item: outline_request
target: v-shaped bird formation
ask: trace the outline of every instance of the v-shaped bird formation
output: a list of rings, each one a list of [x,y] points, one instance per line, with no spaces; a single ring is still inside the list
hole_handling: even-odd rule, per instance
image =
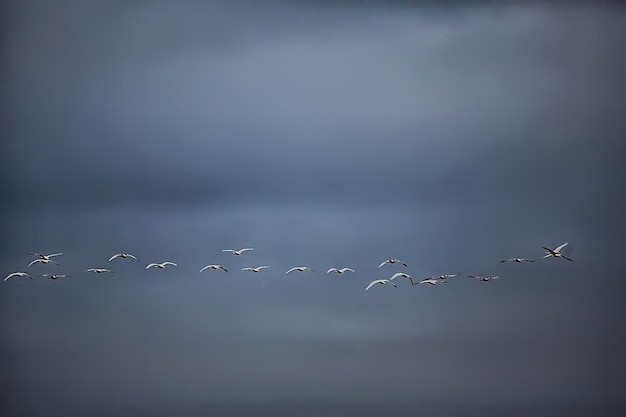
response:
[[[446,283],[449,278],[457,277],[462,274],[442,274],[426,277],[417,281],[413,276],[405,272],[396,272],[387,278],[378,278],[371,281],[365,286],[365,291],[377,286],[388,285],[397,289],[398,285],[393,281],[399,278],[406,280],[414,287],[421,284],[438,285]],[[498,263],[531,263],[550,258],[559,258],[569,261],[573,260],[561,251],[569,244],[566,242],[554,248],[543,246],[544,255],[536,259],[517,257],[503,259]],[[27,252],[27,254],[36,257],[28,263],[26,267],[33,267],[37,264],[52,264],[58,269],[62,264],[50,258],[57,258],[64,253],[43,254],[34,252]],[[34,275],[21,271],[17,271],[8,274],[3,281],[7,281],[19,278],[27,278],[32,280],[33,276],[43,277],[52,280],[70,277],[72,275],[56,273],[52,274],[48,273]],[[108,258],[108,262],[119,262],[131,260],[139,263],[139,258],[133,254],[123,252],[114,254]],[[165,269],[171,267],[178,267],[177,263],[170,261],[153,262],[146,265],[144,269]],[[387,265],[401,265],[404,269],[410,266],[405,262],[395,258],[390,258],[382,261],[375,270],[377,271]],[[332,267],[326,270],[326,274],[344,275],[348,272],[352,274],[357,272],[352,268],[343,266],[340,268]],[[468,274],[467,277],[480,282],[487,283],[502,277],[501,275],[491,276]],[[309,266],[295,266],[288,269],[284,274],[315,272],[317,270]],[[209,264],[200,268],[199,273],[209,270],[221,271],[227,274],[230,270],[220,264]],[[260,266],[249,266],[241,268],[241,270],[255,273],[261,273],[265,270],[271,268],[268,264]],[[255,249],[253,248],[245,248],[241,249],[223,249],[222,252],[230,253],[235,256],[240,256]],[[112,274],[114,270],[107,268],[96,267],[83,270],[94,274]]]

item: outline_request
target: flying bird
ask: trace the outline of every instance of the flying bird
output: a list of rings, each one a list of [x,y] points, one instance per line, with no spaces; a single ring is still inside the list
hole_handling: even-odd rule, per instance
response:
[[[388,259],[384,261],[377,267],[380,268],[386,264],[392,264],[399,263],[406,267],[408,267],[408,265],[404,262],[398,259]]]
[[[544,246],[543,249],[544,249],[546,254],[542,257],[544,258],[553,257],[561,257],[569,261],[572,261],[572,259],[564,255],[560,252],[568,243],[567,242],[562,244],[554,249],[550,249],[550,248]]]
[[[351,268],[343,267],[345,268],[336,269],[338,268],[331,268],[327,270],[327,273],[329,273],[333,272],[338,274],[342,274],[348,271],[352,272],[356,272]]]
[[[177,264],[172,262],[166,261],[167,262],[157,263],[151,263],[146,266],[146,269],[149,269],[155,267],[161,269],[167,268],[165,267],[169,265],[176,266],[177,266]]]
[[[251,251],[255,249],[253,248],[244,248],[239,250],[227,249],[221,250],[224,252],[229,252],[233,254],[234,255],[238,256],[247,251]]]
[[[113,273],[113,271],[109,269],[103,268],[90,268],[84,271],[88,272],[97,273],[97,274],[104,273]]]
[[[113,255],[108,261],[110,262],[115,259],[117,258],[121,258],[125,259],[130,258],[134,259],[138,261],[138,258],[135,256],[131,254],[127,253],[120,253]]]
[[[307,271],[314,271],[313,269],[307,266],[297,266],[299,267],[294,267],[285,272],[285,274],[288,274],[293,271],[298,271],[302,272]]]
[[[28,265],[29,267],[36,263],[41,263],[46,264],[50,263],[60,266],[60,264],[50,259],[46,258],[37,258],[29,263]]]
[[[410,280],[412,286],[416,285],[416,282],[413,281],[413,277],[411,275],[404,273],[398,272],[400,273],[396,273],[388,279],[391,281],[392,281],[397,278],[405,278]]]
[[[38,253],[28,252],[29,255],[37,256],[40,259],[50,260],[51,256],[52,257],[63,255],[63,253],[55,253],[47,255],[42,254]]]
[[[468,277],[472,278],[477,279],[482,282],[488,282],[492,280],[500,278],[500,276],[482,276],[468,275]]]
[[[522,258],[508,258],[510,259],[505,259],[500,261],[500,263],[511,262],[521,263],[526,262],[534,262],[536,261],[532,259]]]
[[[368,290],[373,286],[377,284],[381,284],[382,285],[387,284],[391,284],[392,286],[397,288],[397,285],[392,282],[391,280],[383,279],[379,279],[371,281],[365,289],[366,290]]]
[[[224,266],[216,264],[211,264],[203,267],[199,272],[202,272],[208,269],[219,270],[221,269],[222,270],[226,272],[228,272],[228,271]]]
[[[4,281],[6,281],[14,277],[26,277],[32,280],[32,278],[28,273],[22,272],[13,272],[4,278]]]
[[[447,279],[448,278],[454,277],[458,275],[459,274],[441,274],[443,275],[438,275],[427,277],[427,279],[435,279],[440,280],[442,281]]]
[[[72,275],[56,274],[43,274],[39,276],[45,277],[48,279],[55,280],[59,278],[71,277],[70,276]]]
[[[242,268],[242,272],[243,271],[259,272],[264,269],[270,268],[270,266],[260,266],[258,267],[248,267]]]
[[[441,280],[434,278],[427,278],[418,282],[416,285],[421,284],[425,284],[436,285],[441,284],[446,282],[445,280]]]

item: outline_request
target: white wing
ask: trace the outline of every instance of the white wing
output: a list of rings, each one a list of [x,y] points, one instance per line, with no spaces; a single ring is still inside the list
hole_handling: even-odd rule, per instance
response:
[[[160,265],[156,263],[151,263],[147,265],[146,268],[147,269],[154,267],[158,267]]]
[[[384,261],[377,267],[380,268],[386,264],[390,263],[389,262],[389,260],[386,260]]]
[[[253,248],[245,248],[241,249],[237,252],[242,253],[247,251],[251,251],[255,249]]]
[[[389,279],[390,281],[394,280],[394,279],[399,277],[406,278],[412,278],[411,276],[405,273],[396,273],[391,277]]]
[[[373,286],[377,284],[384,284],[386,280],[380,279],[376,280],[371,281],[365,289],[366,290],[368,290]]]
[[[114,255],[108,260],[109,262],[119,257],[122,257],[122,254],[116,254]]]
[[[326,273],[337,272],[338,272],[338,269],[336,268],[331,268],[329,269],[328,269]]]
[[[160,265],[166,266],[168,265],[177,266],[177,264],[173,262],[167,261],[165,262],[164,262]]]
[[[48,257],[48,258],[58,256],[63,255],[63,253],[55,253],[51,254],[45,256]]]
[[[242,271],[254,271],[254,268],[248,267],[244,267],[246,268],[242,268]]]
[[[294,267],[292,268],[285,272],[287,273],[284,274],[287,274],[293,271],[299,270],[299,267]]]
[[[255,268],[259,270],[264,269],[270,268],[270,266],[258,266],[260,267]]]
[[[224,252],[228,252],[233,253],[237,251],[230,249],[224,249],[222,251]]]
[[[28,264],[29,267],[36,263],[38,263],[42,262],[42,259],[36,259],[32,261]]]
[[[205,266],[199,271],[200,273],[203,272],[203,271],[214,267],[214,265],[209,265]]]
[[[32,278],[29,274],[22,272],[15,272],[10,274],[3,280],[6,281],[13,277],[20,276],[20,277],[24,276],[29,278],[32,279]]]
[[[562,244],[553,250],[555,251],[553,252],[559,253],[561,249],[562,249],[569,244],[567,243],[569,242],[566,242]]]
[[[353,269],[349,268],[342,268],[341,271],[344,272],[348,271],[355,272]]]

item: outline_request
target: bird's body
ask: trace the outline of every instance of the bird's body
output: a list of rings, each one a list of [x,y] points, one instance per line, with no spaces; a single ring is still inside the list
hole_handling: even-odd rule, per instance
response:
[[[41,276],[51,280],[55,280],[61,278],[70,277],[70,275],[58,274],[43,274],[39,276]]]
[[[528,262],[535,262],[535,260],[526,258],[509,258],[507,259],[501,260],[500,263],[511,262],[519,263]]]
[[[254,250],[254,248],[242,248],[244,249],[235,250],[231,249],[227,249],[221,250],[224,252],[229,252],[236,256],[238,256],[245,252]]]
[[[28,265],[29,267],[35,264],[36,263],[48,264],[49,263],[56,264],[54,265],[60,266],[60,264],[55,261],[52,260],[47,258],[37,258],[29,263]]]
[[[104,273],[113,273],[113,271],[109,269],[103,268],[90,268],[85,271],[99,274]]]
[[[482,276],[468,275],[468,277],[472,278],[477,279],[482,282],[487,282],[500,278],[500,276]]]
[[[331,268],[327,270],[327,273],[331,273],[331,272],[339,274],[342,274],[349,271],[352,272],[356,272],[351,268],[346,267],[338,269],[336,268]]]
[[[167,261],[166,262],[158,263],[151,263],[146,266],[146,269],[155,268],[163,269],[167,267],[168,265],[177,266],[177,264],[173,262]]]
[[[294,267],[286,271],[285,274],[289,274],[290,272],[297,271],[301,272],[308,271],[314,271],[313,269],[307,266],[297,266],[299,267]]]
[[[399,272],[400,273],[396,273],[389,278],[390,281],[392,281],[397,278],[404,278],[409,279],[410,282],[412,286],[416,285],[416,282],[414,281],[412,276],[408,274]]]
[[[4,281],[6,281],[14,277],[24,277],[28,278],[32,280],[32,278],[28,273],[22,272],[13,272],[4,278]]]
[[[130,258],[134,259],[138,261],[138,258],[135,256],[131,254],[127,253],[119,253],[112,256],[110,257],[108,261],[110,262],[117,258],[121,258],[125,259]]]
[[[564,247],[568,245],[568,243],[567,242],[562,244],[554,249],[550,249],[550,248],[544,246],[543,249],[545,250],[545,254],[543,258],[553,257],[557,258],[560,257],[565,259],[569,261],[572,261],[572,259],[562,254],[561,251]]]
[[[242,268],[242,271],[249,271],[257,273],[264,269],[270,268],[270,266],[260,266],[258,267],[248,267]]]
[[[203,267],[199,272],[202,272],[208,269],[218,270],[222,270],[226,272],[228,272],[228,271],[224,266],[216,264],[211,264]]]
[[[392,282],[391,280],[383,279],[379,279],[371,281],[365,289],[366,290],[368,290],[375,285],[380,284],[382,285],[387,284],[391,284],[392,286],[397,288],[397,285]]]
[[[404,266],[404,267],[408,267],[408,265],[404,262],[398,259],[388,259],[384,261],[377,267],[380,268],[387,264],[393,264],[398,263]]]

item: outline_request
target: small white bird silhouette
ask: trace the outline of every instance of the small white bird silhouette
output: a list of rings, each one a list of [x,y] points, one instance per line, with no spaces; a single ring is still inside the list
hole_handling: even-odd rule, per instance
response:
[[[242,268],[243,271],[259,272],[264,269],[270,268],[270,266],[261,266],[257,267],[250,267]]]
[[[510,258],[506,259],[499,261],[500,263],[511,262],[519,263],[528,262],[535,262],[535,260],[526,258]]]
[[[468,277],[472,278],[477,279],[482,282],[487,282],[496,279],[500,278],[502,276],[482,276],[468,275]]]
[[[219,270],[221,269],[222,270],[226,272],[228,272],[228,271],[224,266],[216,264],[212,264],[204,266],[199,272],[201,272],[200,273],[208,269]]]
[[[146,269],[149,269],[155,267],[161,269],[167,268],[165,267],[169,265],[176,266],[177,266],[177,264],[172,262],[166,261],[167,262],[157,263],[151,263],[146,266]]]
[[[299,267],[294,267],[285,272],[285,274],[287,274],[293,271],[298,271],[302,272],[306,271],[310,271],[314,272],[315,271],[311,268],[307,266],[297,266]]]
[[[542,257],[544,258],[553,257],[561,257],[569,261],[572,261],[572,259],[566,256],[559,252],[568,244],[567,242],[562,244],[554,249],[550,249],[550,248],[544,246],[543,249],[544,249],[546,254]]]
[[[4,278],[4,281],[6,281],[14,277],[26,277],[32,280],[32,278],[28,273],[22,272],[13,272]]]
[[[432,279],[443,280],[441,281],[448,279],[446,278],[455,277],[459,274],[441,274],[443,275],[438,275],[427,277],[427,279]]]
[[[229,252],[233,254],[234,255],[238,256],[247,251],[251,251],[255,249],[253,248],[244,248],[239,250],[227,249],[221,250],[224,252]]]
[[[426,284],[435,285],[442,284],[446,282],[445,280],[441,280],[433,278],[427,278],[418,282],[416,285],[422,284]]]
[[[392,264],[399,263],[406,267],[408,267],[408,265],[404,262],[398,259],[388,259],[384,261],[377,267],[380,268],[386,264]]]
[[[329,273],[333,272],[338,274],[342,274],[348,271],[352,272],[356,272],[351,268],[343,267],[345,268],[336,269],[338,268],[331,268],[327,270],[327,273]]]
[[[55,253],[47,255],[42,254],[38,253],[28,252],[29,255],[37,256],[40,259],[50,260],[51,256],[52,257],[63,255],[63,253]]]
[[[86,270],[86,272],[99,273],[97,274],[104,273],[113,273],[113,271],[109,269],[103,268],[90,268]]]
[[[373,286],[377,284],[381,284],[382,285],[387,284],[391,284],[392,286],[397,288],[397,285],[392,282],[392,281],[385,279],[379,279],[371,281],[365,289],[366,290],[368,290]]]
[[[39,276],[45,277],[48,279],[55,280],[59,278],[71,277],[70,276],[72,275],[56,274],[43,274]]]
[[[130,258],[134,259],[138,261],[138,258],[135,256],[131,254],[127,253],[119,253],[114,255],[108,260],[109,262],[117,258],[124,258],[122,259]]]
[[[412,286],[416,285],[416,282],[413,281],[413,277],[411,275],[404,273],[398,272],[400,273],[396,273],[388,279],[391,281],[392,281],[397,278],[405,278],[410,280]]]
[[[36,263],[41,263],[46,264],[50,263],[60,266],[60,264],[50,259],[44,258],[37,258],[29,263],[28,265],[29,267]]]

